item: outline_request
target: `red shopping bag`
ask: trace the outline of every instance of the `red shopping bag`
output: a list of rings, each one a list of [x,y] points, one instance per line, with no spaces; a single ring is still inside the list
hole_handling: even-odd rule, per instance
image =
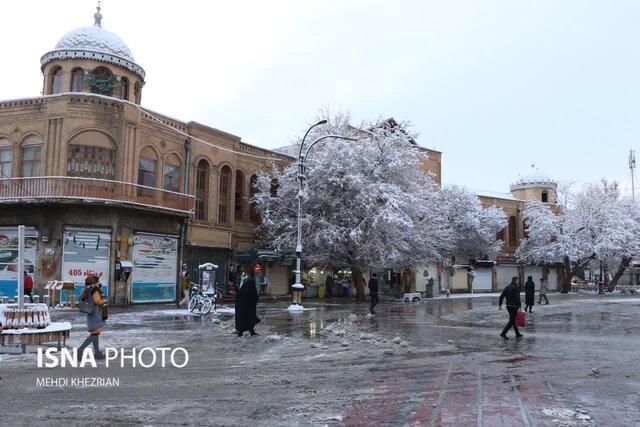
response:
[[[525,327],[526,321],[526,315],[524,311],[520,310],[519,310],[516,316],[515,321],[516,326],[521,327]]]

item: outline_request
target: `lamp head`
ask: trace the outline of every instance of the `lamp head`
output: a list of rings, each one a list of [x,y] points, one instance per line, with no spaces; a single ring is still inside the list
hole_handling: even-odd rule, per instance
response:
[[[326,124],[328,121],[326,119],[324,119],[320,121],[315,125],[319,125]]]

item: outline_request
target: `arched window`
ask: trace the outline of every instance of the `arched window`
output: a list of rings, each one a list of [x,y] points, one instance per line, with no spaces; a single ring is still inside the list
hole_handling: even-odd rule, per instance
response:
[[[196,169],[195,210],[195,220],[208,220],[208,195],[209,173],[209,163],[204,159],[199,161]]]
[[[120,82],[120,98],[124,100],[128,100],[129,98],[129,82],[127,78],[123,77]]]
[[[229,223],[229,210],[231,191],[230,193],[231,188],[232,172],[230,166],[224,166],[221,171],[220,175],[219,188],[218,223],[225,224]]]
[[[12,178],[13,152],[13,146],[10,141],[6,138],[0,138],[0,179]]]
[[[31,177],[40,176],[42,142],[42,140],[38,137],[32,135],[25,139],[22,145],[22,170],[21,177]]]
[[[260,216],[257,211],[254,203],[250,203],[250,221],[255,224],[260,223]],[[257,182],[258,178],[255,174],[250,177],[250,197],[252,200],[257,191]]]
[[[116,148],[115,144],[108,136],[103,133],[95,131],[84,131],[77,135],[69,142],[68,157],[67,176],[114,180],[116,169],[115,165],[116,157]]]
[[[546,191],[542,191],[541,196],[541,201],[544,203],[548,203],[548,192]]]
[[[84,88],[84,70],[80,68],[77,68],[72,71],[71,78],[71,92],[82,92]]]
[[[140,153],[138,167],[138,185],[149,187],[156,187],[158,159],[155,152],[149,147],[145,147]],[[143,196],[151,196],[155,193],[149,188],[138,188],[138,195]]]
[[[508,236],[509,234],[508,244],[511,248],[517,245],[517,231],[516,220],[515,216],[510,216],[508,222]]]
[[[174,192],[180,192],[180,187],[179,185],[180,181],[181,161],[176,154],[170,154],[165,160],[163,172],[163,189]]]
[[[63,72],[61,67],[57,67],[52,70],[51,75],[50,85],[51,89],[51,94],[57,94],[63,92]]]
[[[235,219],[242,219],[243,209],[243,200],[245,196],[244,191],[245,180],[244,177],[244,173],[238,170],[236,173],[235,196],[234,204],[235,212]]]

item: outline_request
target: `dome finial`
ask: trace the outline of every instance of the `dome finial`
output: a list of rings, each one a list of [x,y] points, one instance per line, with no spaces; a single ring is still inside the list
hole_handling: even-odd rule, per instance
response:
[[[97,11],[94,15],[94,19],[95,19],[94,25],[100,27],[101,29],[101,24],[102,16],[100,12],[101,8],[100,5],[100,1],[98,1]]]

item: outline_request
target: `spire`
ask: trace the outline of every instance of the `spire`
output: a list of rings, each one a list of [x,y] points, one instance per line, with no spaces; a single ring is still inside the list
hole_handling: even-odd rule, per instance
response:
[[[101,27],[101,24],[102,16],[100,12],[101,8],[100,5],[100,1],[98,1],[97,11],[94,15],[95,22],[94,23],[95,26]]]

